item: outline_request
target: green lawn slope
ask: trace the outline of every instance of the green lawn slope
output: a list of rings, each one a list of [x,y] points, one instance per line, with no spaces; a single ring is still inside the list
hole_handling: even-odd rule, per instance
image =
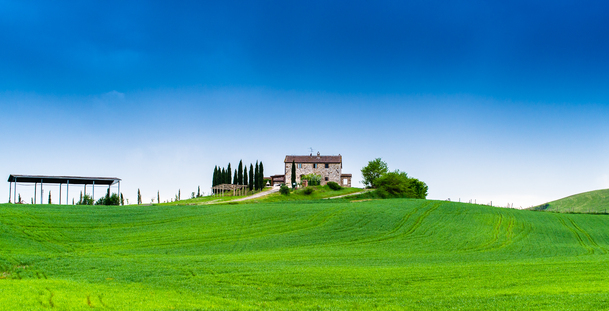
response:
[[[330,200],[229,205],[165,206],[82,206],[0,205],[0,310],[206,310],[435,310],[439,309],[496,310],[584,310],[609,309],[609,215],[543,213],[451,202],[407,199],[376,200],[359,202]]]
[[[609,212],[609,189],[603,189],[577,194],[530,208],[533,210],[539,210],[557,212],[593,213],[605,213]]]

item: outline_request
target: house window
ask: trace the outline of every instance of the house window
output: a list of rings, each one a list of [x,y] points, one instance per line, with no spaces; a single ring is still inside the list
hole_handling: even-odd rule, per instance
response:
[[[329,168],[329,164],[327,163],[325,163],[325,168]]]
[[[298,168],[302,168],[302,163],[298,163],[297,166]]]
[[[315,164],[314,162],[313,167],[313,168],[317,168],[318,167],[316,162]]]
[[[328,181],[329,179],[329,177],[325,177],[325,181]]]

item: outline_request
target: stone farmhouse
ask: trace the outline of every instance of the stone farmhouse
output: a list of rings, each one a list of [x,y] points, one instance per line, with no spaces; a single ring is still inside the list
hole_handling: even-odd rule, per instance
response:
[[[271,184],[274,185],[284,183],[289,186],[291,179],[292,163],[294,162],[296,166],[296,183],[300,183],[302,176],[313,173],[321,176],[321,185],[326,185],[329,181],[333,181],[344,187],[351,187],[351,182],[352,174],[342,174],[342,157],[340,154],[336,156],[332,155],[321,155],[318,151],[317,155],[286,155],[284,162],[284,166],[285,170],[283,175],[275,175],[271,176]]]

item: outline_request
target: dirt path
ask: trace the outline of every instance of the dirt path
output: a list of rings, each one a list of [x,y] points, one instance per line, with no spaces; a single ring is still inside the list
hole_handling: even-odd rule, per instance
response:
[[[353,193],[338,196],[326,198],[323,199],[334,199],[346,197],[351,196],[358,195],[364,193],[368,191],[370,191],[370,189],[367,189],[365,190]]]
[[[242,201],[259,198],[270,194],[278,192],[280,188],[279,186],[274,186],[271,190],[260,192],[247,197],[237,199],[228,201],[225,202],[233,202]]]

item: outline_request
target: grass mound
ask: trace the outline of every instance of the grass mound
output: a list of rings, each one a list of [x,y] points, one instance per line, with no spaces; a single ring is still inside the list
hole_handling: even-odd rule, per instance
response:
[[[609,308],[609,281],[605,276],[609,271],[609,215],[593,215],[542,213],[451,202],[407,199],[392,199],[356,202],[326,200],[229,205],[127,206],[123,207],[0,205],[0,310],[56,309],[61,310],[89,310],[93,308],[119,310],[345,310],[462,309],[475,310],[502,309],[573,310]]]
[[[609,189],[603,189],[577,194],[530,208],[532,210],[546,211],[566,213],[609,213]]]

